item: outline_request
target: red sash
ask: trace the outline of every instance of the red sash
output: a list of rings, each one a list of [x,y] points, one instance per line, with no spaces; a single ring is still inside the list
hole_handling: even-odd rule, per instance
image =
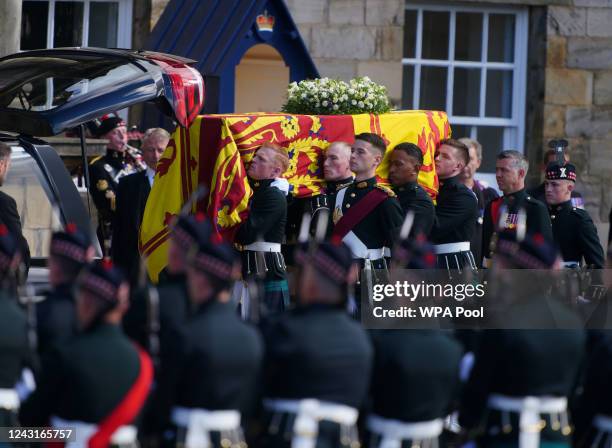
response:
[[[332,233],[332,237],[341,239],[345,236],[375,208],[385,200],[389,195],[381,189],[375,188],[369,192],[358,202],[354,206],[347,210],[336,224]]]
[[[499,216],[500,210],[502,203],[502,198],[494,199],[491,203],[491,215],[492,219],[493,229],[497,229],[499,225]]]
[[[140,363],[140,373],[136,380],[126,395],[118,406],[99,424],[97,432],[88,440],[88,448],[108,448],[112,435],[117,429],[123,425],[131,423],[136,417],[144,404],[150,390],[153,379],[153,367],[152,362],[148,354],[143,351],[140,347],[136,346],[138,352]]]
[[[139,375],[134,383],[126,395],[118,406],[98,425],[98,431],[88,440],[88,448],[108,448],[112,435],[119,427],[133,421],[144,404],[149,392],[153,379],[153,366],[149,355],[136,345],[140,363],[140,370]],[[46,442],[44,448],[64,448],[65,442]]]

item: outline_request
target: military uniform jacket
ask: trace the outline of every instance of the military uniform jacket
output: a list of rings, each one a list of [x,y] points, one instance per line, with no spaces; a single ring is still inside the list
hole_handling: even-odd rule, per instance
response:
[[[123,177],[120,181],[116,193],[116,208],[113,225],[113,232],[111,254],[113,261],[122,268],[133,284],[136,282],[139,273],[140,261],[140,256],[138,244],[140,228],[146,204],[151,188],[146,170]]]
[[[373,330],[371,335],[375,350],[375,357],[371,389],[372,412],[380,417],[408,422],[419,422],[445,417],[449,412],[452,401],[459,396],[459,365],[462,353],[460,345],[450,337],[437,330]]]
[[[435,210],[436,218],[434,226],[431,233],[431,241],[436,244],[441,244],[470,241],[474,233],[478,215],[478,206],[476,197],[468,188],[459,181],[459,175],[442,181],[437,198],[437,204]]]
[[[548,207],[551,219],[554,239],[559,247],[563,259],[567,262],[580,262],[584,259],[586,265],[599,269],[604,267],[604,252],[602,247],[595,227],[587,211],[572,206],[571,201],[568,201],[561,204]]]
[[[394,187],[394,191],[398,197],[404,216],[405,216],[410,209],[414,212],[414,220],[411,234],[416,235],[420,233],[429,236],[435,220],[435,209],[431,198],[427,192],[416,183],[410,183],[398,187]]]
[[[89,190],[97,209],[101,219],[108,222],[112,222],[115,213],[116,205],[116,195],[119,181],[122,177],[136,172],[132,165],[127,162],[124,154],[108,149],[106,155],[94,160],[89,167],[90,177],[90,185]]]
[[[49,351],[52,347],[64,344],[77,334],[78,327],[74,297],[71,284],[62,284],[53,289],[47,294],[45,299],[36,306],[38,338],[38,350],[41,355]]]
[[[140,363],[137,349],[122,332],[120,326],[101,323],[73,338],[71,342],[55,350],[43,360],[42,373],[36,389],[22,406],[20,412],[20,422],[26,426],[45,426],[52,415],[66,420],[98,424],[116,408],[134,384],[140,372]]]
[[[383,189],[389,196],[373,210],[370,214],[366,216],[352,228],[352,232],[363,242],[368,249],[379,249],[385,247],[391,248],[403,222],[404,216],[399,202],[391,190],[378,185],[375,177],[362,181],[353,183],[345,189],[344,198],[340,209],[339,204],[334,203],[334,211],[332,214],[333,225],[337,223],[341,217],[350,207],[354,206],[372,190],[376,188]]]
[[[274,179],[249,180],[254,191],[249,203],[249,215],[246,221],[242,223],[236,234],[236,243],[243,246],[260,241],[274,243],[283,243],[284,241],[287,218],[287,203],[285,195],[278,188],[270,186]],[[267,270],[266,275],[266,280],[281,280],[285,278],[285,266],[274,253],[265,253],[265,261]],[[250,251],[242,250],[243,277],[245,278],[255,273],[256,271],[254,254]],[[260,262],[256,269],[261,269]]]
[[[181,333],[173,335],[168,345],[172,347],[162,359],[162,367],[159,379],[159,388],[156,400],[156,407],[161,422],[168,421],[171,408],[175,406],[213,410],[237,410],[244,412],[252,403],[260,373],[263,350],[261,339],[257,331],[252,327],[240,320],[232,304],[219,302],[212,299],[200,306],[193,317],[189,320]]]
[[[541,202],[536,200],[523,190],[510,194],[496,199],[487,204],[484,214],[483,231],[483,256],[490,258],[492,255],[490,246],[492,237],[498,224],[493,222],[492,211],[493,204],[501,200],[500,209],[504,204],[507,208],[508,217],[505,225],[507,229],[515,229],[519,210],[524,207],[526,214],[527,234],[540,234],[549,242],[553,242],[552,225],[546,206]]]
[[[27,322],[25,314],[18,306],[15,298],[7,296],[4,291],[0,291],[0,389],[12,389],[20,378],[22,369],[27,365],[30,359],[30,352],[28,344],[27,331]]]
[[[369,384],[373,353],[370,341],[361,326],[350,318],[342,308],[333,306],[318,304],[305,307],[299,307],[265,323],[263,329],[266,346],[265,369],[265,396],[270,398],[293,399],[311,398],[343,404],[358,408],[364,404]]]

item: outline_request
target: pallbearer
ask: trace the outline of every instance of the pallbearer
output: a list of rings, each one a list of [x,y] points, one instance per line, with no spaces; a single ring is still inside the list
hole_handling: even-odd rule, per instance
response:
[[[438,267],[442,269],[461,271],[465,266],[476,270],[476,263],[470,248],[470,241],[474,234],[478,216],[478,205],[476,197],[473,192],[461,183],[461,175],[469,160],[469,151],[466,145],[454,139],[448,139],[440,142],[435,161],[436,171],[440,181],[440,186],[435,213],[436,219],[431,235],[431,239],[435,246],[436,253],[438,257]]]
[[[412,143],[400,143],[393,150],[390,157],[389,172],[389,179],[397,196],[405,216],[411,210],[414,214],[414,220],[411,232],[414,235],[422,234],[426,237],[429,237],[435,218],[434,206],[430,196],[418,183],[418,176],[420,169],[423,164],[423,157],[421,149],[416,145]]]
[[[339,190],[336,195],[332,216],[334,237],[342,240],[350,249],[353,258],[365,272],[360,281],[366,283],[366,287],[369,291],[374,280],[372,270],[383,270],[387,268],[385,258],[395,239],[403,220],[401,207],[393,191],[378,184],[375,171],[382,161],[386,150],[386,144],[382,137],[369,133],[363,133],[355,136],[350,161],[350,168],[355,174],[355,180],[349,187]],[[357,306],[360,306],[362,284],[355,289]]]
[[[287,216],[287,202],[284,192],[272,185],[289,167],[289,159],[285,149],[273,143],[264,143],[255,154],[247,172],[253,193],[249,203],[249,215],[246,221],[241,224],[236,235],[236,242],[242,252],[242,271],[244,280],[263,279],[263,297],[262,310],[263,314],[282,312],[289,304],[289,291],[287,281],[285,261],[281,252],[281,245],[284,239]]]

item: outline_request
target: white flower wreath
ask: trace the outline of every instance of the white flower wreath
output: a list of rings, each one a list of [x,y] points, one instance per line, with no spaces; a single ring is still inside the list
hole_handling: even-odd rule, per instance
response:
[[[325,78],[289,83],[286,102],[282,109],[283,112],[295,114],[309,114],[313,115],[332,114],[357,114],[366,113],[383,114],[391,110],[386,87],[375,83],[368,76],[354,79],[347,83],[340,80]]]

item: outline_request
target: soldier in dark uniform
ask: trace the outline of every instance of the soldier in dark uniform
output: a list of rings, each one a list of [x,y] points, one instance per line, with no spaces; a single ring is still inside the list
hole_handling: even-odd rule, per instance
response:
[[[526,234],[541,234],[548,242],[553,241],[552,226],[546,205],[535,199],[526,193],[524,183],[528,168],[528,163],[524,155],[517,151],[508,150],[502,152],[497,156],[496,169],[496,177],[499,188],[505,194],[500,198],[496,199],[489,203],[485,209],[483,228],[483,266],[489,267],[496,236],[499,231],[506,229],[515,232],[518,222],[520,210],[524,210],[526,217]],[[504,223],[499,222],[505,216]]]
[[[93,259],[94,252],[89,236],[77,228],[73,223],[69,223],[64,231],[56,232],[52,235],[48,261],[50,290],[43,301],[36,306],[38,339],[38,350],[41,355],[46,352],[52,347],[66,342],[75,335],[78,329],[73,288],[75,282],[83,267]]]
[[[405,330],[388,329],[370,331],[375,351],[371,390],[371,415],[365,420],[369,435],[365,438],[369,448],[389,446],[403,447],[436,445],[435,441],[442,431],[444,418],[449,414],[453,400],[459,397],[459,366],[461,358],[461,346],[453,340],[451,334],[431,329]],[[435,269],[435,254],[432,246],[425,239],[416,238],[402,241],[394,253],[394,264],[401,269]]]
[[[428,237],[435,220],[435,214],[433,202],[429,195],[417,182],[420,169],[423,163],[423,157],[421,149],[416,145],[412,143],[401,143],[395,147],[390,156],[389,173],[389,179],[397,196],[403,211],[404,215],[410,210],[414,213],[414,219],[411,232],[412,235],[422,234]]]
[[[111,116],[104,119],[96,132],[96,137],[108,140],[107,150],[106,154],[93,160],[89,166],[90,178],[89,191],[97,208],[98,216],[98,227],[97,232],[100,243],[105,253],[109,255],[112,232],[112,224],[115,217],[116,201],[116,192],[121,178],[144,168],[136,165],[136,161],[129,153],[134,149],[127,146],[127,128],[121,117]]]
[[[520,243],[516,239],[516,233],[506,230],[500,234],[493,264],[495,280],[488,283],[499,284],[499,291],[491,294],[499,302],[507,304],[506,310],[502,310],[500,323],[504,329],[485,330],[480,333],[473,366],[463,393],[459,413],[459,424],[474,435],[482,446],[520,446],[530,446],[569,447],[571,429],[567,408],[568,397],[573,394],[584,352],[585,336],[580,320],[557,299],[540,295],[547,288],[543,283],[527,280],[542,270],[559,268],[559,258],[555,247],[540,235],[527,235]],[[517,277],[507,270],[525,269],[521,278],[528,294],[517,294]],[[533,329],[515,330],[528,327]]]
[[[470,243],[472,252],[479,268],[482,264],[482,237],[485,206],[494,199],[498,198],[499,196],[496,190],[488,186],[485,182],[475,179],[474,176],[481,164],[482,160],[482,146],[478,141],[467,138],[462,138],[458,140],[463,143],[468,147],[470,160],[464,169],[462,176],[462,183],[472,190],[478,200],[479,218],[478,218],[474,234]]]
[[[264,405],[267,433],[257,446],[273,447],[307,446],[328,447],[351,446],[358,441],[355,426],[359,409],[366,399],[373,355],[371,345],[363,329],[345,313],[347,289],[357,279],[357,266],[349,249],[336,238],[332,241],[309,247],[304,244],[299,250],[300,271],[297,276],[299,296],[297,308],[264,323],[263,331],[266,344]]]
[[[240,277],[239,257],[230,245],[214,234],[209,221],[202,221],[198,228],[197,242],[190,254],[187,271],[189,298],[194,312],[181,333],[176,335],[171,342],[173,348],[163,359],[156,404],[160,418],[159,431],[168,426],[163,421],[173,422],[172,439],[188,448],[237,446],[242,442],[241,419],[252,404],[263,356],[263,346],[256,330],[240,320],[230,299],[230,288],[234,280]]]
[[[257,151],[248,169],[249,180],[254,192],[249,204],[249,215],[246,221],[241,224],[236,234],[235,241],[242,251],[242,269],[244,281],[263,278],[263,302],[260,308],[264,314],[283,311],[289,304],[289,291],[286,276],[286,267],[280,246],[284,241],[287,216],[287,202],[284,193],[272,185],[276,178],[280,178],[290,165],[286,150],[272,143],[265,143]],[[247,303],[242,306],[248,307]]]
[[[28,326],[26,316],[17,304],[17,300],[4,285],[7,281],[12,283],[15,272],[20,262],[20,250],[16,240],[4,224],[0,224],[0,282],[2,286],[0,290],[0,348],[0,408],[0,426],[9,427],[17,425],[16,413],[19,407],[19,396],[14,388],[20,377],[23,369],[30,359],[30,351],[28,343]]]
[[[580,266],[583,260],[586,265],[593,268],[600,269],[604,267],[604,253],[595,227],[587,211],[573,206],[571,200],[571,196],[576,180],[576,170],[574,165],[567,163],[563,165],[553,162],[547,167],[545,184],[546,198],[551,219],[554,239],[560,249],[561,255],[567,266]]]
[[[77,286],[77,315],[81,332],[67,344],[54,350],[43,362],[42,374],[37,388],[20,409],[20,421],[25,426],[36,426],[71,427],[76,429],[77,442],[90,446],[107,446],[111,443],[121,446],[133,446],[136,440],[136,428],[133,424],[143,406],[153,380],[153,369],[151,361],[147,354],[128,340],[122,333],[120,325],[121,319],[128,306],[129,287],[122,274],[107,261],[101,261],[87,267],[80,276]]]
[[[461,183],[461,174],[469,161],[469,149],[462,143],[451,138],[440,142],[435,160],[436,172],[440,181],[440,185],[435,212],[436,220],[431,235],[431,240],[435,245],[439,268],[450,270],[462,270],[465,265],[476,270],[476,263],[470,248],[470,242],[473,236],[478,217],[478,204],[475,196],[466,186]]]
[[[359,281],[366,281],[366,286],[373,281],[372,270],[387,269],[385,258],[396,237],[403,220],[403,212],[395,194],[389,189],[377,184],[376,170],[382,161],[386,148],[386,143],[380,136],[370,133],[363,133],[355,136],[350,161],[350,168],[356,175],[355,181],[349,187],[339,190],[335,197],[333,213],[331,217],[333,224],[332,236],[342,239],[351,251],[353,258],[358,261],[366,276]],[[356,312],[358,316],[361,304],[361,285],[355,289]]]

